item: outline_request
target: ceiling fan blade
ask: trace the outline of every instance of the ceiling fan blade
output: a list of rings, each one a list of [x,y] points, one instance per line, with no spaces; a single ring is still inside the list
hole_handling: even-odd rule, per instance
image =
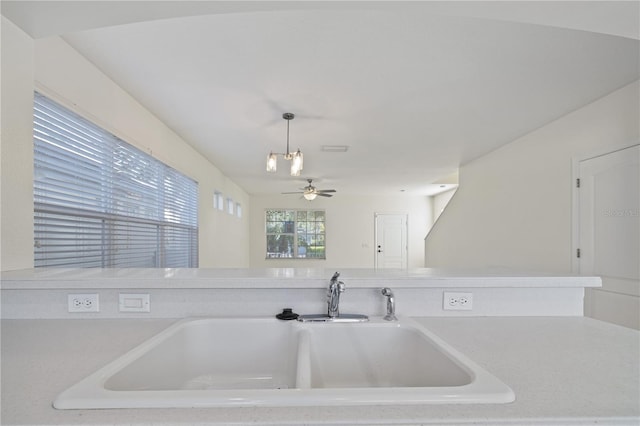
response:
[[[316,190],[316,193],[334,193],[337,191],[334,189],[329,189],[325,190]]]
[[[315,194],[318,196],[326,197],[330,197],[334,196],[332,194],[322,193],[319,192]]]
[[[305,194],[302,192],[298,192],[299,191],[295,192],[283,192],[280,194]]]

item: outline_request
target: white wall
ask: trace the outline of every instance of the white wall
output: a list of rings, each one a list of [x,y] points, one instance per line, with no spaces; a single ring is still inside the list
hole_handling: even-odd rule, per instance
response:
[[[317,198],[312,203],[295,195],[253,196],[250,223],[251,244],[250,261],[251,267],[297,267],[344,268],[374,268],[374,213],[406,213],[408,217],[408,268],[424,267],[424,238],[428,229],[432,224],[430,196],[356,196],[338,193],[332,198]],[[265,259],[266,248],[265,227],[265,210],[274,208],[324,209],[326,213],[326,260],[282,259]]]
[[[10,191],[3,191],[2,242],[2,270],[8,270],[33,267],[32,137],[32,98],[34,88],[77,112],[119,137],[194,179],[199,185],[200,267],[246,267],[249,263],[249,221],[246,215],[241,219],[213,209],[213,192],[218,190],[242,204],[245,211],[250,210],[250,197],[170,129],[59,37],[33,40],[3,18],[2,48],[3,87],[5,76],[12,79],[8,90],[2,92],[2,109],[12,113],[11,119],[3,119],[2,134],[16,137],[3,137],[3,159],[2,180],[3,189],[10,187]]]
[[[458,189],[456,188],[443,192],[433,196],[433,218],[434,224],[440,216],[444,211],[451,199]]]
[[[33,265],[33,194],[32,188],[33,160],[32,126],[33,116],[33,39],[2,16],[1,21],[1,56],[2,64],[1,87],[1,168],[0,175],[1,189],[0,268],[4,270],[28,268]]]
[[[500,266],[548,272],[570,273],[572,262],[571,210],[572,192],[572,159],[597,152],[605,152],[635,143],[640,139],[639,124],[639,85],[636,81],[501,148],[463,166],[459,169],[460,185],[457,192],[427,238],[426,259],[428,267],[477,267]]]
[[[427,261],[426,257],[428,237],[435,224],[449,203],[451,199],[455,194],[457,190],[457,186],[454,188],[446,191],[435,195],[430,197],[432,206],[432,219],[433,223],[429,226],[427,234],[424,241],[424,249],[425,257],[424,262],[427,266]],[[456,174],[456,182],[457,180],[457,172]]]

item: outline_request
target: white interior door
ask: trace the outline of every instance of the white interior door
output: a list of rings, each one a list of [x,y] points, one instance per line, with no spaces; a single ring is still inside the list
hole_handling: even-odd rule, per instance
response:
[[[380,269],[389,268],[407,268],[408,260],[407,233],[407,214],[375,214],[375,267]]]
[[[579,236],[578,241],[579,257],[578,261],[580,274],[600,276],[604,286],[600,289],[588,289],[585,295],[585,314],[592,317],[635,328],[640,328],[640,175],[639,171],[640,155],[640,144],[632,147],[579,162]]]

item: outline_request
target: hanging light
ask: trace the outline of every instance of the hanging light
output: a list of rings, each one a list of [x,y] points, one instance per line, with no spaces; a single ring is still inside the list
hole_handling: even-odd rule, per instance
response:
[[[291,161],[291,165],[290,174],[293,176],[299,176],[303,168],[303,154],[299,149],[293,153],[290,152],[289,137],[289,122],[296,116],[292,113],[283,113],[283,119],[287,120],[287,138],[286,153],[276,153],[272,152],[268,155],[266,168],[267,172],[277,172],[277,156],[282,155],[285,160]]]
[[[272,152],[272,153],[269,154],[267,161],[267,171],[270,172],[276,172],[277,170],[277,155]]]
[[[299,149],[297,152],[292,154],[290,175],[295,176],[299,176],[301,171],[303,168],[303,155]]]

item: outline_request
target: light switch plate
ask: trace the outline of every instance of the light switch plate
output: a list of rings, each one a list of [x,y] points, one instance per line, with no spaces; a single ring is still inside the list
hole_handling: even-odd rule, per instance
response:
[[[145,294],[119,293],[119,312],[150,312],[150,294]]]

